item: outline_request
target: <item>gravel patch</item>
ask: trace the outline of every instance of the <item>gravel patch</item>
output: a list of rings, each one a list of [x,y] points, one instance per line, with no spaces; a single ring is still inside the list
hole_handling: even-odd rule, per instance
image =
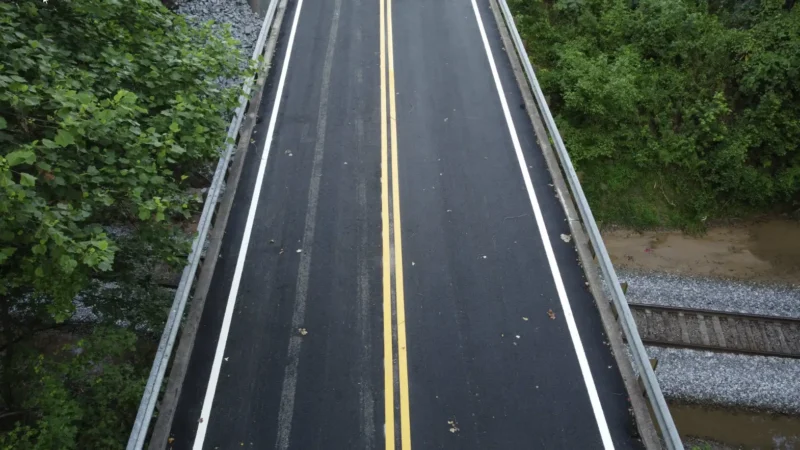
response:
[[[192,23],[203,23],[209,21],[215,21],[214,29],[222,31],[222,24],[231,24],[231,35],[240,42],[239,46],[248,61],[251,56],[263,22],[259,15],[253,12],[246,0],[188,0],[178,3],[177,12],[185,17]]]
[[[708,404],[745,408],[750,408],[788,414],[800,414],[800,361],[794,359],[731,354],[669,348],[646,347],[649,356],[658,360],[656,374],[663,393],[669,399],[682,402]]]
[[[626,298],[632,303],[646,303],[665,306],[688,307],[733,312],[800,318],[800,288],[796,287],[687,277],[663,273],[648,273],[620,270],[618,276],[620,282],[628,282]]]

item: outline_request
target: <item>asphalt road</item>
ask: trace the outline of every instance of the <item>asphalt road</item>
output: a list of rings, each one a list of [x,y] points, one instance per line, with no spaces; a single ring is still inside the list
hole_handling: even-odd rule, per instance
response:
[[[560,237],[570,232],[536,140],[487,0],[290,0],[253,142],[247,157],[173,423],[171,449],[345,449],[563,449],[638,448],[622,381],[602,332],[602,325],[571,244]]]

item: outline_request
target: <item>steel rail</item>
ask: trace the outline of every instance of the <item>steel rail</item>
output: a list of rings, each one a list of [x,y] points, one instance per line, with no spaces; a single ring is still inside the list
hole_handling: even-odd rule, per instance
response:
[[[751,339],[751,349],[740,345],[707,344],[703,343],[679,341],[674,339],[654,337],[645,331],[645,336],[642,340],[644,344],[653,346],[691,349],[727,353],[800,359],[800,353],[794,352],[783,346],[781,350],[772,350],[769,344],[763,345]],[[752,314],[704,309],[636,303],[629,304],[632,311],[663,313],[670,313],[690,315],[701,315],[706,318],[716,317],[720,319],[726,318],[730,320],[734,320],[764,324],[773,324],[779,327],[783,325],[800,325],[800,319],[796,318],[756,314]]]
[[[679,312],[711,316],[730,317],[759,321],[780,322],[791,323],[800,325],[800,318],[758,314],[754,314],[737,312],[718,310],[713,310],[698,308],[651,304],[649,303],[629,303],[630,309],[645,309],[662,311],[667,312]]]

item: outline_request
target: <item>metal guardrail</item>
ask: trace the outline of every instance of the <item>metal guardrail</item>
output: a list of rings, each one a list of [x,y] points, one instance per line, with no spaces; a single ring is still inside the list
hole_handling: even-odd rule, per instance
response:
[[[550,111],[527,54],[506,0],[497,0],[509,30],[529,83],[533,91],[538,107],[544,118],[545,124],[556,147],[556,152],[573,196],[577,204],[578,210],[596,256],[604,279],[608,286],[624,334],[629,346],[636,369],[643,383],[665,445],[670,450],[683,450],[683,445],[656,378],[626,299],[592,213],[553,117]]]
[[[127,450],[141,450],[144,444],[167,367],[171,358],[174,345],[188,298],[191,292],[197,270],[201,260],[208,233],[211,227],[219,197],[223,189],[223,185],[236,143],[236,139],[245,114],[254,80],[254,75],[244,80],[243,93],[239,98],[239,104],[229,125],[224,152],[220,156],[204,205],[198,225],[198,233],[193,241],[187,264],[184,268],[158,348],[127,445]],[[263,53],[268,32],[276,12],[278,0],[271,0],[256,42],[251,60],[256,61]]]

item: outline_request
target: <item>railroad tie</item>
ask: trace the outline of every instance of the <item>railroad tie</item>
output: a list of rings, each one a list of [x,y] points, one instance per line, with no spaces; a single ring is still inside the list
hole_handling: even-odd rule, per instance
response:
[[[726,339],[721,326],[720,321],[718,316],[711,316],[712,323],[717,339],[717,344],[723,348],[727,348],[727,344]]]
[[[701,314],[697,314],[698,324],[699,322],[699,328],[703,344],[707,346],[711,346],[711,343],[704,316]]]
[[[684,343],[689,344],[691,343],[689,336],[688,329],[685,317],[683,312],[678,312],[678,320],[680,328],[681,334],[681,339]]]

